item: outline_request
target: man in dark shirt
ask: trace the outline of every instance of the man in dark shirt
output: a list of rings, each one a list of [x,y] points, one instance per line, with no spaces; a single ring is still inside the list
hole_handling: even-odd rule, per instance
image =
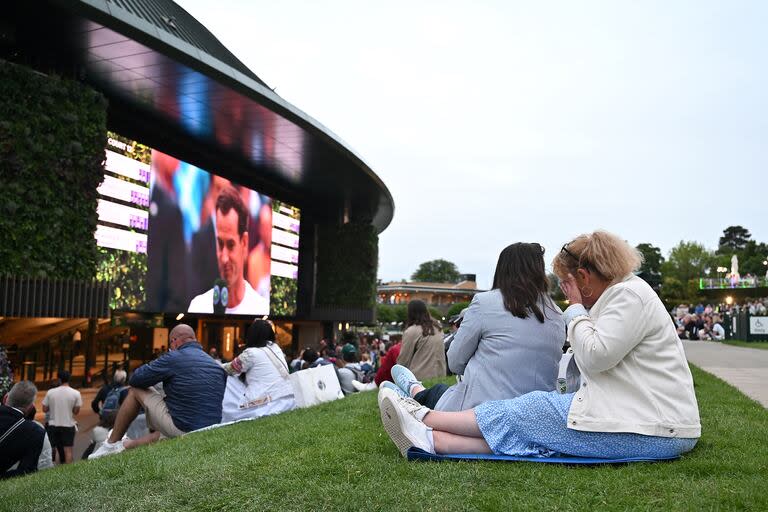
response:
[[[223,395],[226,384],[226,375],[220,364],[213,360],[196,340],[193,329],[185,324],[179,324],[171,330],[169,337],[171,351],[136,370],[129,381],[131,387],[125,400],[120,408],[112,431],[108,439],[88,458],[96,458],[156,441],[162,436],[170,438],[180,436],[187,432],[216,424],[221,421]],[[137,416],[141,407],[146,411],[147,423],[154,432],[138,440],[122,439],[131,423]],[[163,384],[164,396],[151,386]]]
[[[33,406],[37,390],[35,386],[31,381],[21,381],[13,386],[5,400],[4,405],[0,405],[0,479],[33,472],[37,470],[39,457],[42,449],[45,435],[45,429],[33,421],[24,418]],[[11,467],[18,462],[19,464],[15,470],[7,471]]]

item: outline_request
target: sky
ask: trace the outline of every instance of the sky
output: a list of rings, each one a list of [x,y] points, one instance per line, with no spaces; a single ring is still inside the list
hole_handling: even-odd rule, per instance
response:
[[[513,242],[540,242],[548,265],[562,245],[577,235],[597,229],[611,230],[634,245],[645,241],[661,248],[664,255],[681,240],[695,240],[714,250],[725,227],[742,224],[756,240],[768,243],[768,2],[758,1],[424,1],[300,1],[176,0],[279,95],[323,124],[355,150],[385,182],[395,199],[393,223],[380,235],[379,277],[385,281],[408,279],[421,262],[442,257],[457,264],[460,272],[477,274],[479,287],[490,288],[499,251]]]

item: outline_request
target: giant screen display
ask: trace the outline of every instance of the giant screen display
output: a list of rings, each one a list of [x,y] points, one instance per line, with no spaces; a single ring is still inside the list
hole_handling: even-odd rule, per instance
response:
[[[300,213],[298,209],[142,144],[110,132],[107,138],[105,177],[99,189],[98,222],[96,237],[100,249],[99,278],[111,280],[114,284],[112,307],[117,310],[219,314],[290,316],[295,314],[297,286]]]

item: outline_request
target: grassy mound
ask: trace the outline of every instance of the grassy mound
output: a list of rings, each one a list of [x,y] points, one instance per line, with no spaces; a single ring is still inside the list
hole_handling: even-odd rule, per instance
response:
[[[693,368],[704,433],[696,449],[680,461],[616,466],[571,467],[526,463],[463,462],[459,463],[409,463],[402,459],[381,426],[373,391],[317,407],[197,434],[95,461],[83,462],[0,483],[0,510],[144,510],[405,510],[607,510],[646,509],[683,510],[718,509],[768,510],[768,411],[717,378]]]

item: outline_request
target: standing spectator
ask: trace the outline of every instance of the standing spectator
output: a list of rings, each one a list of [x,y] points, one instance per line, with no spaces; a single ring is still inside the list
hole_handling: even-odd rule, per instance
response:
[[[58,452],[59,463],[72,463],[72,451],[76,429],[76,421],[75,417],[79,412],[82,405],[82,398],[80,392],[69,386],[70,375],[69,371],[61,371],[58,375],[61,385],[48,391],[42,402],[44,412],[50,413],[48,424],[52,447]]]
[[[221,422],[222,412],[222,401],[225,389],[226,375],[220,364],[211,359],[196,339],[194,331],[189,325],[179,324],[170,331],[169,338],[171,350],[157,359],[138,368],[133,374],[129,382],[131,386],[128,395],[119,410],[113,430],[107,440],[88,458],[96,458],[157,441],[163,435],[168,438],[178,437],[189,431],[200,429]],[[154,432],[140,439],[123,439],[131,424],[138,416],[142,407],[146,412],[147,424]],[[151,386],[163,383],[164,395]]]
[[[34,402],[37,390],[34,384],[29,381],[21,381],[13,386],[9,393],[5,396],[3,405],[0,405],[0,479],[37,471],[41,452],[43,448],[46,434],[42,426],[25,417],[34,410]],[[18,464],[17,469],[9,470],[14,464]]]
[[[439,325],[430,315],[424,302],[420,300],[413,300],[408,304],[407,315],[407,327],[403,334],[403,341],[397,364],[407,367],[419,380],[445,376],[447,369],[442,332]]]

